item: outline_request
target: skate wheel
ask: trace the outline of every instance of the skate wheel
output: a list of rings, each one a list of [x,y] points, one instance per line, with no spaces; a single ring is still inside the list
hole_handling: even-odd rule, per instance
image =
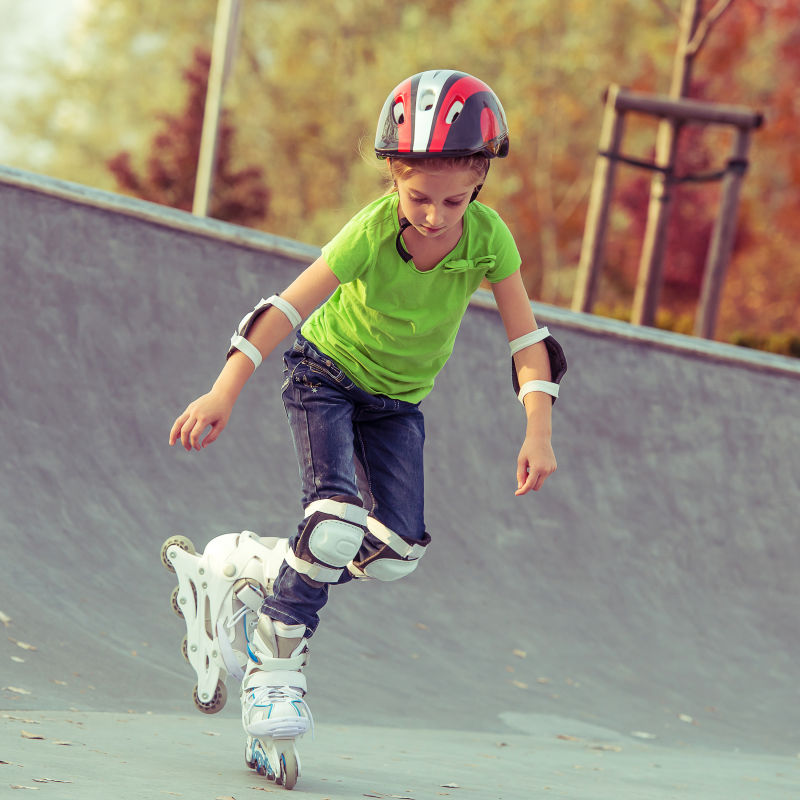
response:
[[[257,769],[257,758],[255,754],[255,745],[248,740],[245,745],[245,749],[244,758],[246,766],[250,769],[255,770]]]
[[[188,639],[186,635],[182,638],[181,647],[181,651],[184,659],[187,663],[191,663],[189,658],[188,649]]]
[[[171,594],[171,606],[174,612],[179,618],[183,619],[184,615],[179,603],[178,596],[179,598],[180,587],[176,586],[173,590]]]
[[[278,751],[280,772],[276,779],[277,785],[283,785],[285,789],[289,790],[293,789],[297,781],[299,772],[297,756],[293,743],[288,749]]]
[[[196,552],[194,545],[187,537],[180,535],[176,535],[168,538],[161,547],[161,560],[166,569],[174,573],[175,569],[168,557],[168,551],[171,547],[175,546],[195,556]]]
[[[206,714],[211,714],[219,712],[225,706],[227,698],[227,690],[225,685],[222,681],[218,681],[216,689],[212,698],[208,701],[201,700],[197,692],[197,686],[195,686],[193,697],[194,702],[199,711]]]

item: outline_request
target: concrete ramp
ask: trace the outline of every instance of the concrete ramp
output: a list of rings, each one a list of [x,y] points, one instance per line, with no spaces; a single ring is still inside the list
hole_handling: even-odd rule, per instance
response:
[[[794,361],[536,306],[537,317],[562,341],[571,364],[555,414],[554,442],[560,468],[538,495],[515,499],[515,461],[525,422],[511,389],[506,339],[489,294],[478,294],[463,323],[454,355],[427,401],[427,523],[435,542],[414,577],[391,585],[352,585],[335,590],[312,643],[309,699],[318,722],[317,741],[300,745],[305,767],[295,794],[308,797],[637,798],[790,798],[800,790],[800,658],[798,576],[800,572],[800,366]],[[280,397],[281,356],[271,356],[247,387],[221,440],[199,456],[166,446],[171,420],[216,377],[235,323],[259,298],[282,289],[319,251],[312,247],[137,201],[0,168],[0,431],[0,610],[6,634],[0,644],[0,787],[27,785],[57,798],[125,797],[257,797],[258,789],[277,789],[243,768],[235,686],[224,713],[204,718],[192,706],[193,675],[179,654],[182,627],[168,607],[174,580],[159,564],[159,545],[171,533],[185,533],[200,547],[220,533],[250,529],[265,535],[289,535],[299,515],[296,466]]]

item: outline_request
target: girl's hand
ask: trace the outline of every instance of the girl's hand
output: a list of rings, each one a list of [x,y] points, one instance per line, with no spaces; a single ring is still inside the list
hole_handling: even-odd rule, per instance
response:
[[[179,439],[185,449],[190,453],[192,449],[200,450],[215,441],[227,424],[233,408],[234,402],[223,393],[212,391],[196,399],[187,408],[175,421],[170,432],[169,442],[170,446],[174,445]],[[202,438],[204,432],[210,425],[210,430],[206,436]]]
[[[532,490],[539,491],[545,481],[557,468],[556,460],[549,437],[542,437],[528,436],[524,441],[518,457],[517,466],[517,477],[518,487],[515,493],[516,496],[521,496]]]

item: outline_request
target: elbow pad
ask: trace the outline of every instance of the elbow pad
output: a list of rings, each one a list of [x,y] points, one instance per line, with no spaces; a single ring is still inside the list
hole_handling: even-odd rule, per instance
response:
[[[287,301],[277,295],[273,295],[267,299],[262,298],[252,311],[247,314],[241,321],[231,340],[231,345],[225,358],[230,358],[233,353],[238,350],[248,356],[257,368],[260,364],[262,359],[260,352],[246,338],[259,316],[271,307],[275,307],[286,316],[293,328],[297,327],[302,323],[302,318],[298,311]]]
[[[516,395],[520,392],[520,385],[513,357],[513,353],[526,346],[542,341],[545,345],[549,358],[552,383],[558,386],[567,371],[567,361],[562,347],[545,327],[535,332],[514,341],[519,342],[523,339],[531,338],[528,343],[514,348],[514,342],[511,342],[512,356],[511,360],[512,376],[512,385]],[[556,395],[551,399],[555,403]]]

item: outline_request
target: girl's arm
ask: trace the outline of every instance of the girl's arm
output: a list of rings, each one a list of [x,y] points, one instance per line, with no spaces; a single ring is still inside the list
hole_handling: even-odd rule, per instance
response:
[[[552,397],[536,390],[525,395],[524,404],[527,420],[526,436],[517,460],[517,496],[522,495],[531,490],[538,491],[542,486],[546,478],[554,472],[557,466],[551,443],[552,421]],[[509,341],[525,335],[536,329],[537,325],[520,273],[516,272],[491,286]],[[551,381],[550,361],[545,344],[540,342],[520,350],[513,356],[520,384],[535,380]]]
[[[170,432],[169,442],[172,447],[179,439],[186,451],[199,450],[216,440],[227,424],[234,405],[243,387],[255,370],[252,360],[237,350],[230,356],[209,392],[193,401],[175,421]],[[299,275],[280,296],[287,301],[305,318],[338,287],[339,281],[321,256]],[[257,348],[263,357],[268,356],[292,330],[291,323],[279,309],[271,307],[260,315],[247,335],[247,340]],[[208,434],[203,438],[203,432],[210,427]]]

